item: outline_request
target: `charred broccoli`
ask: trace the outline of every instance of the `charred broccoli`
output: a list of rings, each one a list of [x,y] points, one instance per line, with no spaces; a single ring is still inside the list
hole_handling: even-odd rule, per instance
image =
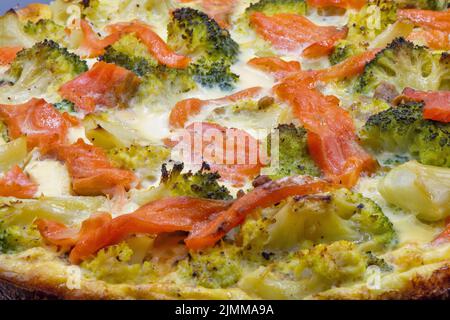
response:
[[[297,127],[293,124],[281,124],[276,129],[279,139],[279,146],[278,151],[279,161],[279,165],[275,173],[271,177],[276,179],[292,175],[303,175],[320,176],[320,171],[311,158],[308,152],[306,130],[301,127]],[[269,139],[269,145],[268,150],[271,151],[271,142]]]
[[[390,83],[396,86],[397,90],[400,92],[406,87],[411,87],[415,89],[427,91],[446,90],[450,89],[450,66],[448,54],[437,54],[432,52],[425,47],[417,46],[410,42],[402,38],[397,38],[383,50],[377,54],[375,58],[366,65],[362,74],[357,80],[356,91],[362,93],[369,93],[374,91],[381,83],[386,82]]]
[[[228,249],[220,247],[216,247],[203,252],[191,252],[188,257],[178,264],[178,272],[184,277],[194,280],[197,285],[208,288],[226,288],[236,283],[240,278],[242,274],[242,269],[239,261],[238,250]]]
[[[164,163],[162,167],[162,174],[160,188],[172,195],[183,196],[190,196],[202,198],[213,199],[228,200],[232,198],[228,189],[224,186],[220,185],[217,181],[220,177],[216,172],[207,172],[209,168],[205,163],[199,171],[195,173],[189,172],[185,173],[181,173],[184,167],[182,163],[175,163],[171,171],[168,171]]]
[[[408,152],[421,163],[431,165],[446,167],[450,167],[450,125],[436,121],[423,119],[423,103],[418,103],[408,102],[381,112],[370,117],[364,126],[361,133],[363,141],[369,146],[376,150],[384,150],[391,151]]]
[[[239,46],[231,37],[228,31],[220,27],[214,19],[210,19],[205,13],[188,7],[176,9],[172,14],[172,18],[168,26],[168,43],[174,50],[190,56],[194,59],[189,68],[195,80],[204,86],[210,87],[217,86],[223,89],[231,89],[238,76],[232,73],[230,68],[237,58],[239,51]]]
[[[26,92],[38,95],[46,94],[51,95],[56,93],[60,86],[88,69],[86,62],[80,59],[77,55],[70,53],[52,40],[46,40],[36,44],[31,48],[20,51],[7,72],[6,76],[12,85],[0,87],[0,96],[1,100],[7,100],[12,103],[15,100],[16,96],[20,97],[20,92]]]

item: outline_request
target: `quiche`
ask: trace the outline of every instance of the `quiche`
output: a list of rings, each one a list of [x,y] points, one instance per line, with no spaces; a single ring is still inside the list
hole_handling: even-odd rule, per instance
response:
[[[0,19],[0,292],[3,298],[118,299],[407,299],[448,297],[450,285],[450,16],[448,0],[222,0],[122,0],[56,0],[48,4],[35,4],[6,12]]]

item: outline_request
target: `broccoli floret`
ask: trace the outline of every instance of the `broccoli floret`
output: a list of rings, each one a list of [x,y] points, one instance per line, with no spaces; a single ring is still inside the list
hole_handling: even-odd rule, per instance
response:
[[[204,252],[191,252],[188,257],[179,263],[177,271],[182,277],[193,280],[197,285],[208,288],[226,288],[238,282],[242,274],[242,268],[237,257],[238,253],[238,249],[236,248],[216,247],[218,248],[211,248]]]
[[[192,75],[194,80],[201,85],[205,87],[211,88],[217,85],[220,89],[225,90],[230,90],[234,87],[234,83],[239,79],[239,76],[231,71],[230,66],[226,63],[222,61],[215,61],[211,62],[204,58],[200,58],[197,62],[190,65],[189,70]]]
[[[154,67],[158,66],[158,61],[150,55],[146,46],[133,34],[127,34],[112,45],[107,47],[104,54],[101,59],[109,63],[113,63],[123,67],[136,73],[137,75],[142,76],[152,71]]]
[[[124,283],[139,284],[154,279],[157,274],[156,270],[151,262],[147,261],[140,263],[133,262],[132,257],[133,259],[134,252],[130,246],[125,242],[120,243],[100,250],[93,259],[84,261],[80,266],[86,271],[88,276],[111,283]]]
[[[260,0],[259,2],[251,4],[245,11],[247,15],[248,15],[254,12],[261,12],[267,15],[271,15],[279,13],[288,13],[301,15],[305,15],[307,10],[307,6],[306,1],[302,0]]]
[[[400,92],[406,87],[410,87],[419,90],[427,91],[448,90],[450,82],[450,65],[448,56],[445,54],[437,54],[430,51],[425,47],[417,46],[410,42],[402,38],[397,38],[383,50],[377,54],[375,58],[365,66],[363,74],[358,78],[356,86],[356,91],[362,93],[369,93],[376,89],[381,83],[386,82],[390,83],[396,86],[397,90]]]
[[[313,245],[321,243],[328,244],[335,241],[344,240],[355,242],[363,250],[378,251],[395,244],[397,238],[392,224],[377,204],[370,199],[365,197],[358,193],[345,189],[341,189],[328,193],[314,196],[290,199],[276,210],[269,210],[263,211],[261,217],[255,220],[250,218],[243,224],[239,235],[244,249],[251,248],[245,255],[253,259],[264,251],[283,252],[297,248],[309,248]]]
[[[373,40],[389,26],[397,20],[397,5],[396,1],[388,0],[373,0],[366,4],[359,12],[350,13],[347,25],[348,29],[348,33],[346,38],[337,42],[334,50],[330,57],[331,64],[336,64],[354,55],[364,52],[369,46],[371,41]]]
[[[42,41],[47,39],[55,41],[59,43],[65,43],[64,39],[65,39],[66,35],[64,26],[59,25],[51,20],[46,19],[42,19],[36,22],[28,21],[24,28],[25,33],[31,36],[38,41]]]
[[[62,112],[66,112],[70,113],[75,112],[75,106],[73,102],[64,99],[64,100],[61,101],[54,104],[54,107],[58,110]]]
[[[347,241],[338,241],[328,245],[320,244],[309,250],[300,251],[300,259],[305,261],[306,267],[311,269],[315,274],[335,285],[348,281],[360,279],[365,272],[367,261],[365,256],[360,252],[355,244]]]
[[[337,42],[334,48],[332,53],[329,57],[330,64],[333,65],[337,64],[347,59],[348,58],[357,54],[363,49],[357,45],[353,44],[350,40],[345,39]]]
[[[161,97],[169,97],[174,94],[183,93],[195,89],[196,85],[189,69],[173,69],[163,65],[159,65],[157,61],[149,53],[147,47],[138,40],[132,33],[123,37],[118,41],[106,49],[104,55],[100,58],[107,62],[116,64],[132,71],[143,78],[136,95],[140,102],[147,104]]]
[[[20,51],[5,76],[14,84],[0,87],[0,96],[1,100],[6,100],[10,103],[16,99],[16,94],[20,97],[22,92],[27,92],[36,96],[43,95],[54,95],[62,84],[67,82],[88,69],[86,62],[80,59],[77,55],[70,53],[52,40],[46,40],[36,44],[31,48]]]
[[[16,225],[10,225],[6,226],[4,223],[0,223],[0,253],[12,253],[18,251],[22,251],[34,247],[41,245],[41,236],[35,225],[22,226]]]
[[[254,271],[244,275],[238,284],[240,288],[250,294],[255,295],[263,299],[301,299],[319,292],[338,286],[360,280],[364,277],[367,263],[367,256],[361,252],[355,244],[347,241],[338,241],[328,245],[322,244],[317,245],[313,248],[292,253],[283,259],[278,259],[273,263],[265,267],[260,267]]]
[[[143,178],[154,178],[158,176],[158,172],[161,167],[162,162],[166,160],[170,155],[170,150],[166,147],[154,145],[155,146],[146,146],[132,145],[128,147],[116,147],[108,150],[107,153],[109,158],[115,166],[135,171]]]
[[[216,61],[222,59],[226,62],[231,63],[235,61],[239,52],[239,46],[231,37],[229,33],[226,29],[222,29],[214,20],[209,18],[205,13],[188,7],[175,10],[172,14],[172,19],[168,26],[168,42],[174,49],[183,53],[192,55],[195,57],[199,56],[206,57]]]
[[[176,9],[172,14],[172,19],[168,26],[168,44],[176,51],[192,57],[193,61],[189,67],[190,71],[193,75],[194,79],[203,85],[209,87],[218,86],[223,89],[230,89],[239,77],[232,73],[230,67],[236,61],[239,50],[239,46],[231,37],[228,31],[220,27],[214,19],[210,19],[205,13],[188,7]]]
[[[229,191],[226,187],[221,185],[217,182],[220,176],[217,172],[209,172],[209,166],[204,163],[201,169],[194,174],[193,172],[181,173],[184,167],[182,163],[175,163],[171,171],[168,171],[164,163],[162,167],[162,174],[160,188],[172,195],[181,196],[190,196],[202,198],[224,200],[228,200],[232,199]]]
[[[303,175],[320,176],[321,173],[310,156],[307,147],[307,133],[305,129],[301,127],[297,127],[293,124],[281,124],[275,129],[278,134],[278,139],[279,143],[278,150],[279,164],[276,172],[270,177],[275,179],[293,175]],[[269,139],[268,151],[273,155],[271,139]]]
[[[446,167],[450,167],[450,125],[436,121],[423,119],[423,103],[409,102],[386,110],[370,117],[362,130],[361,135],[364,143],[376,150],[385,150],[395,152],[409,152],[413,158],[424,164]]]
[[[366,251],[367,259],[367,266],[376,266],[383,272],[389,272],[393,270],[393,269],[392,265],[388,264],[384,259],[378,257],[370,251],[368,251],[367,253]]]
[[[197,87],[196,84],[193,80],[189,70],[185,69],[173,69],[159,64],[159,66],[152,68],[151,71],[145,74],[139,87],[136,95],[139,101],[148,103],[153,100],[160,97],[169,98],[174,95],[187,92]]]

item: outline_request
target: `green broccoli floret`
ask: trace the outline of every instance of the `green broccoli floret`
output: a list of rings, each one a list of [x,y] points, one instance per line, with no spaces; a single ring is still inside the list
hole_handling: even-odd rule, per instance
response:
[[[192,75],[194,80],[201,85],[205,87],[212,87],[218,85],[220,89],[226,90],[230,90],[235,86],[233,85],[239,78],[239,76],[231,71],[230,67],[227,62],[221,61],[210,61],[206,58],[200,58],[197,62],[190,65],[189,70]]]
[[[370,117],[362,130],[361,135],[364,143],[376,150],[385,150],[395,152],[409,152],[411,156],[424,164],[446,167],[450,167],[450,125],[436,121],[423,119],[423,107],[422,103],[409,102],[379,113]]]
[[[159,65],[157,60],[150,55],[146,46],[137,39],[132,33],[123,37],[118,41],[105,49],[105,54],[100,58],[107,62],[116,64],[134,72],[143,78],[137,93],[137,97],[141,102],[148,103],[161,97],[169,97],[174,94],[183,93],[194,89],[196,85],[189,69],[173,69],[163,65]]]
[[[281,124],[275,129],[278,134],[279,145],[278,150],[279,164],[275,173],[270,177],[275,179],[293,175],[303,175],[320,176],[321,173],[310,156],[307,147],[307,133],[305,129],[301,127],[297,127],[293,124]],[[272,142],[269,138],[268,145],[268,150],[272,156],[274,150],[271,149]]]
[[[193,61],[189,67],[194,79],[203,85],[209,87],[218,86],[223,89],[228,89],[232,87],[238,76],[232,73],[230,69],[231,65],[236,61],[239,50],[239,46],[231,37],[228,31],[220,27],[214,19],[210,19],[206,14],[192,8],[187,7],[177,9],[172,12],[172,18],[168,26],[168,44],[176,51],[192,57]]]
[[[372,200],[363,196],[362,194],[354,192],[344,189],[340,189],[333,193],[333,203],[340,216],[345,218],[347,214],[348,220],[357,225],[356,229],[362,237],[357,242],[361,243],[362,247],[373,247],[374,250],[390,246],[396,243],[397,239],[397,236],[392,223],[384,214],[381,208]]]
[[[334,65],[354,55],[359,54],[367,50],[372,40],[373,40],[389,26],[397,20],[397,5],[396,1],[388,0],[373,0],[366,4],[359,12],[350,13],[347,25],[348,29],[348,33],[346,39],[338,41],[333,52],[330,57],[330,63]]]
[[[119,40],[105,49],[105,52],[101,59],[109,63],[113,63],[123,67],[136,73],[137,75],[142,76],[152,71],[154,67],[158,66],[158,61],[150,55],[146,46],[133,34],[127,34]]]
[[[327,245],[323,244],[318,244],[310,249],[294,252],[283,259],[278,259],[270,265],[264,267],[260,267],[252,272],[245,274],[239,282],[239,287],[248,293],[263,299],[301,299],[322,291],[338,286],[360,280],[364,277],[367,263],[367,256],[359,250],[355,244],[347,241],[337,241]]]
[[[345,189],[341,189],[321,195],[290,199],[276,211],[270,210],[263,212],[261,217],[257,219],[247,219],[241,228],[239,236],[245,249],[251,247],[247,255],[251,257],[258,256],[265,251],[270,251],[274,252],[290,250],[297,248],[309,248],[313,245],[321,243],[329,244],[335,241],[344,240],[355,242],[361,249],[379,251],[396,243],[396,234],[392,224],[377,204],[370,199],[365,197],[358,193]]]
[[[404,8],[413,8],[431,10],[443,10],[447,9],[449,1],[447,0],[397,0],[399,7]]]
[[[180,275],[187,279],[192,279],[197,285],[208,288],[226,288],[238,282],[242,274],[242,269],[239,260],[237,247],[233,248],[215,247],[203,252],[191,252],[188,257],[179,263],[177,270]]]
[[[357,55],[362,49],[362,47],[354,44],[349,40],[345,39],[337,42],[334,48],[332,53],[329,57],[330,64],[333,65],[337,64],[347,59],[352,56]],[[364,45],[368,46],[368,43]]]
[[[31,36],[38,41],[43,41],[47,39],[55,41],[59,43],[65,43],[64,39],[65,39],[66,35],[64,26],[58,24],[51,20],[46,19],[42,19],[36,22],[28,21],[24,28],[25,33]]]
[[[248,15],[254,12],[261,12],[267,15],[271,15],[279,13],[288,13],[301,15],[305,15],[307,10],[307,4],[305,0],[260,0],[259,2],[251,4],[245,11],[247,15]]]
[[[36,44],[31,48],[20,51],[5,76],[14,84],[0,87],[0,96],[1,100],[6,100],[10,103],[14,101],[16,97],[26,92],[30,95],[38,96],[43,94],[54,95],[62,84],[67,82],[88,69],[86,62],[82,60],[76,55],[68,52],[67,49],[61,47],[55,42],[51,40],[46,40]]]
[[[150,281],[150,280],[154,279],[157,273],[152,263],[148,261],[141,263],[132,262],[134,252],[130,246],[125,242],[120,243],[100,250],[93,259],[84,261],[80,266],[86,271],[88,276],[111,283],[126,283],[137,284]]]
[[[12,253],[18,251],[22,251],[34,247],[41,245],[41,238],[40,234],[35,225],[22,226],[16,225],[10,225],[6,226],[4,223],[0,223],[0,253]]]
[[[135,171],[141,176],[145,178],[155,178],[158,174],[159,169],[163,161],[167,160],[170,155],[170,150],[166,147],[154,145],[152,146],[146,146],[132,145],[128,147],[116,147],[108,150],[107,153],[109,158],[115,166]]]
[[[360,252],[355,244],[347,241],[338,241],[328,245],[320,244],[309,250],[300,251],[300,259],[304,261],[307,267],[311,269],[314,273],[334,285],[349,281],[356,280],[362,277],[366,269],[367,262],[365,256]]]
[[[70,113],[75,112],[75,106],[73,102],[64,99],[64,100],[61,101],[53,104],[56,109],[62,112],[66,112]]]
[[[152,68],[142,77],[142,81],[138,89],[136,96],[140,102],[144,102],[148,103],[155,99],[163,97],[165,98],[169,98],[174,95],[187,92],[197,87],[196,84],[193,80],[189,70],[187,69],[174,69],[161,65],[158,66]]]
[[[374,59],[366,65],[363,73],[357,80],[356,91],[362,93],[369,93],[376,89],[381,83],[386,82],[390,83],[396,86],[397,89],[400,93],[404,88],[409,87],[419,90],[427,91],[448,90],[450,82],[450,65],[448,55],[444,54],[437,54],[432,52],[425,47],[417,46],[410,42],[402,38],[398,38],[385,48],[385,49],[378,53]]]
[[[209,172],[209,167],[205,162],[199,171],[195,173],[189,172],[185,173],[181,173],[184,167],[182,163],[175,163],[171,171],[168,171],[166,165],[163,163],[161,182],[159,188],[163,189],[171,195],[184,196],[189,196],[201,198],[224,200],[228,200],[232,199],[229,191],[226,187],[219,184],[218,180],[221,176],[215,172]]]
[[[378,257],[370,251],[368,251],[367,253],[366,251],[367,259],[367,266],[376,266],[383,272],[389,272],[393,270],[393,269],[392,265],[388,264],[384,259]]]

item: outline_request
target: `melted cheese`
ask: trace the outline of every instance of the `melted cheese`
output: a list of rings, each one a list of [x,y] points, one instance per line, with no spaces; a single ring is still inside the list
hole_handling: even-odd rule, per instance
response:
[[[26,166],[25,171],[30,176],[31,180],[38,184],[37,196],[41,195],[51,197],[65,196],[70,195],[71,185],[69,174],[65,165],[58,161],[47,159],[45,160],[33,160]]]

